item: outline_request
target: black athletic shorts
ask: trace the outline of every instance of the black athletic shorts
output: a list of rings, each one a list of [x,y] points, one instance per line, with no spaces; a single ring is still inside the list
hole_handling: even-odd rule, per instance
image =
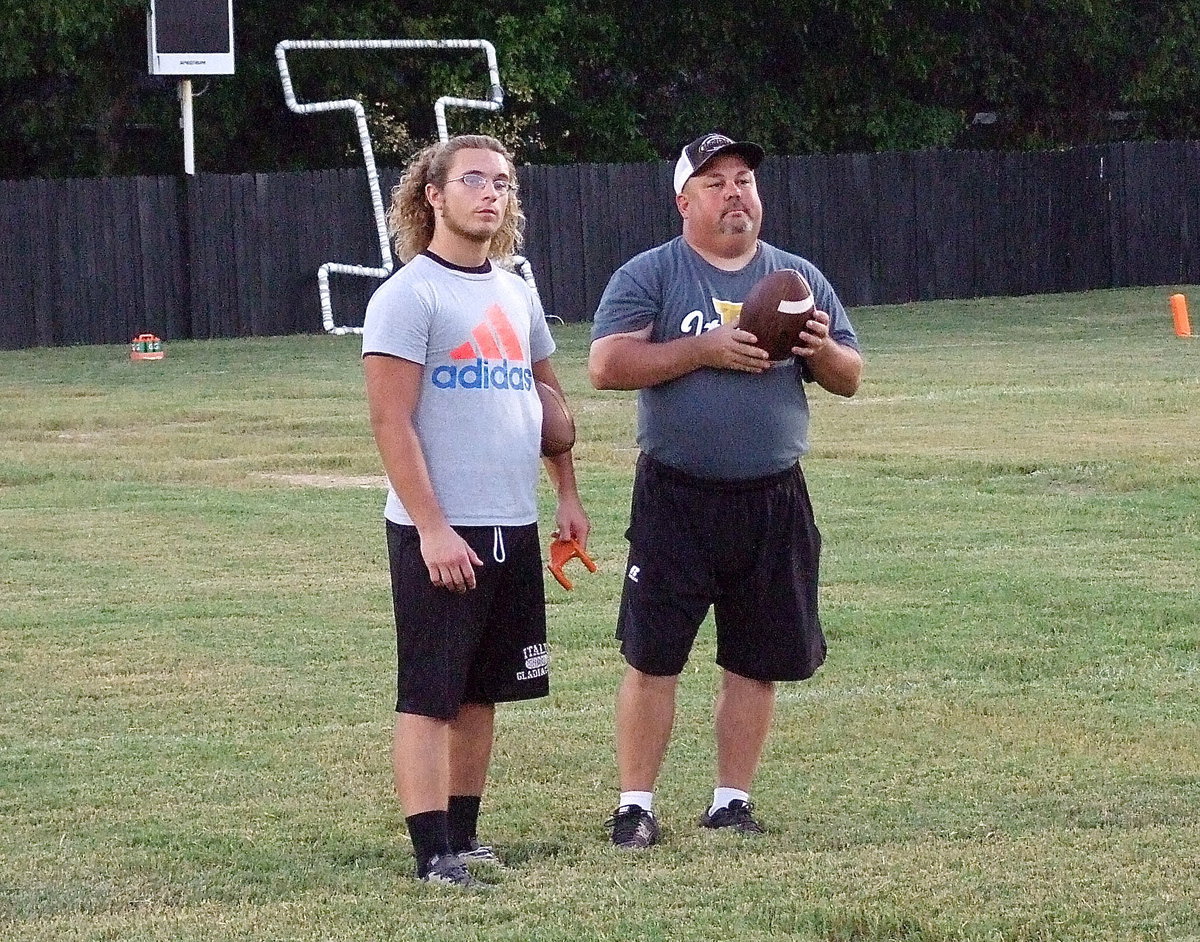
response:
[[[422,556],[417,528],[386,522],[397,637],[397,711],[453,720],[463,702],[489,704],[547,696],[549,689],[549,655],[547,646],[543,573],[537,524],[514,527],[454,527],[484,563],[476,569],[476,588],[461,594],[432,584]]]
[[[617,627],[622,652],[629,664],[646,675],[671,676],[681,673],[709,607],[714,607],[717,636],[717,664],[737,674],[763,682],[808,679],[824,663],[826,648],[817,608],[818,564],[821,540],[800,465],[764,478],[727,482],[698,479],[642,455],[637,463],[627,537],[630,547]]]

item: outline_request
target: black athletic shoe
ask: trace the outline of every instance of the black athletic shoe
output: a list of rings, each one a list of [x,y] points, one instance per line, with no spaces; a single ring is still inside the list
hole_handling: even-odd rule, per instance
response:
[[[626,849],[638,850],[645,849],[658,842],[660,835],[660,829],[656,818],[652,812],[645,810],[638,805],[625,805],[617,808],[610,819],[605,824],[612,829],[612,842],[615,846]]]
[[[487,863],[496,866],[502,866],[502,862],[492,846],[479,843],[476,838],[472,838],[467,848],[454,851],[455,855],[466,863],[479,862]]]
[[[735,799],[725,808],[718,809],[710,815],[708,809],[699,817],[698,826],[713,829],[729,828],[740,834],[763,834],[767,831],[753,816],[753,805],[747,802]]]
[[[424,874],[417,874],[420,880],[427,883],[476,890],[493,890],[493,885],[474,878],[457,855],[436,855],[430,862]]]

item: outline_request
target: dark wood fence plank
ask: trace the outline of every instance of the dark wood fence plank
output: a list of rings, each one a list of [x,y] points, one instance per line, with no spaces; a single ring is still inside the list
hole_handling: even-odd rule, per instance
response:
[[[251,313],[254,335],[263,336],[277,320],[279,312],[272,303],[268,288],[270,273],[268,261],[277,247],[273,242],[271,232],[271,208],[269,204],[268,174],[254,174],[251,178],[248,197],[255,221],[258,249],[251,260],[251,268],[254,286],[249,302],[252,307]],[[296,332],[289,324],[288,329],[279,333],[291,333]]]
[[[821,267],[823,254],[823,228],[818,221],[820,204],[822,195],[816,182],[817,161],[794,157],[782,158],[783,167],[781,177],[787,188],[781,191],[780,206],[768,210],[773,214],[778,214],[783,224],[780,247],[806,258]]]
[[[547,245],[553,302],[553,313],[565,320],[578,320],[588,316],[583,277],[583,241],[585,237],[579,197],[579,171],[576,166],[547,168],[546,211],[546,223],[551,242]]]
[[[840,284],[841,271],[836,247],[840,238],[840,229],[833,208],[832,157],[822,154],[806,164],[807,175],[805,197],[808,208],[809,226],[807,235],[812,245],[812,250],[799,252],[824,271],[826,275]]]
[[[579,168],[580,223],[588,238],[588,251],[583,253],[584,289],[582,295],[583,308],[572,312],[571,320],[588,320],[594,312],[611,275],[628,258],[622,254],[620,234],[622,218],[627,212],[627,201],[611,189],[607,167],[599,164],[586,164]]]
[[[95,250],[86,220],[94,218],[97,211],[95,196],[96,188],[83,180],[67,180],[56,183],[55,188],[59,194],[50,210],[58,218],[57,235],[59,257],[66,261],[61,273],[60,307],[54,314],[62,329],[57,332],[61,342],[67,345],[92,343],[92,328],[95,311],[91,282],[95,265]],[[66,207],[71,207],[73,212],[65,212]]]
[[[869,283],[871,234],[866,206],[870,190],[868,170],[860,155],[837,155],[820,160],[816,166],[823,172],[815,177],[813,190],[819,194],[820,204],[814,221],[826,234],[819,256],[810,258],[832,282],[845,305],[869,303],[871,288]]]
[[[139,177],[134,180],[134,202],[136,249],[133,253],[138,269],[138,279],[141,285],[141,293],[134,316],[140,333],[142,326],[159,334],[164,339],[174,339],[172,331],[167,328],[167,322],[158,316],[166,310],[162,307],[163,287],[161,250],[158,241],[159,232],[156,224],[155,211],[158,195],[154,186],[155,178]]]
[[[208,249],[207,283],[210,291],[206,306],[205,330],[208,337],[242,335],[242,325],[238,316],[234,286],[236,277],[233,242],[235,223],[233,212],[233,176],[210,176],[205,187],[208,203],[207,217],[205,221]]]
[[[550,274],[549,245],[555,235],[548,230],[548,216],[546,204],[546,189],[544,176],[527,168],[519,168],[519,198],[526,221],[524,229],[524,241],[522,253],[528,260],[532,268],[540,299],[547,314],[556,314],[553,283]]]
[[[757,186],[764,211],[761,232],[761,239],[789,252],[790,230],[790,215],[787,208],[788,192],[784,161],[778,158],[766,158],[760,165],[756,172]]]
[[[1196,182],[1183,179],[1182,142],[1162,142],[1131,151],[1135,183],[1134,190],[1139,193],[1139,221],[1140,245],[1156,248],[1141,253],[1136,271],[1139,282],[1158,284],[1179,283],[1186,280],[1187,271],[1183,263],[1187,253],[1184,247],[1181,223],[1184,194]]]
[[[260,264],[264,287],[264,321],[278,325],[280,332],[315,332],[321,330],[321,317],[318,296],[317,267],[305,253],[298,212],[308,201],[306,174],[284,173],[262,176],[260,209],[266,221],[260,228],[266,247],[264,263],[269,260],[269,266],[265,271]]]
[[[872,242],[871,275],[874,303],[892,303],[912,299],[917,285],[916,272],[917,239],[915,185],[912,169],[913,157],[904,153],[881,154],[873,166],[870,197]]]
[[[239,336],[253,336],[261,330],[269,333],[255,302],[257,272],[254,257],[260,248],[253,202],[253,177],[247,173],[229,176],[230,192],[230,253],[229,262],[233,269],[232,300]]]
[[[970,288],[957,296],[963,297],[986,296],[1002,293],[1009,271],[1005,254],[1005,228],[1008,221],[1003,213],[1001,192],[1004,169],[1000,156],[994,152],[969,152],[970,165],[968,172],[974,199],[974,223],[975,241],[972,266],[974,277]]]
[[[191,282],[194,335],[201,340],[217,336],[214,329],[225,309],[222,289],[224,280],[222,266],[226,257],[224,240],[220,228],[220,222],[227,218],[227,207],[223,199],[221,178],[211,175],[198,175],[191,190],[194,208],[189,217],[193,238],[193,261]],[[226,322],[225,331],[228,336],[236,336],[236,323]]]
[[[931,151],[922,154],[922,182],[917,188],[922,209],[922,228],[924,232],[921,281],[923,285],[921,296],[926,299],[955,297],[974,284],[974,261],[977,219],[975,210],[977,194],[971,175],[972,162],[969,154],[960,156],[951,152]]]
[[[648,183],[645,172],[638,165],[628,164],[608,165],[606,169],[607,191],[602,198],[615,203],[621,210],[616,214],[615,225],[617,240],[617,256],[611,260],[616,262],[617,267],[649,247],[649,231],[652,225],[652,212],[645,193]]]
[[[109,221],[115,217],[114,179],[95,182],[103,184],[93,188],[95,213],[84,222],[81,228],[86,234],[87,243],[91,253],[88,282],[90,299],[88,343],[96,344],[115,341],[114,331],[105,330],[105,325],[113,326],[118,315],[115,302],[115,275],[112,264],[112,257],[115,246],[113,228]]]
[[[1001,155],[997,208],[1000,215],[1000,229],[1003,239],[999,247],[1010,293],[1016,295],[1031,293],[1033,282],[1030,276],[1031,255],[1027,222],[1034,210],[1029,205],[1029,175],[1031,171],[1027,154],[1006,153]]]
[[[1094,147],[1067,152],[1063,157],[1071,169],[1067,179],[1068,195],[1073,196],[1066,235],[1072,247],[1071,261],[1064,290],[1075,291],[1111,286],[1110,265],[1108,255],[1109,204],[1107,182],[1102,175],[1104,148]]]
[[[207,188],[207,178],[203,176],[184,177],[184,198],[188,229],[187,260],[187,289],[189,300],[189,336],[196,339],[208,338],[208,308],[211,296],[208,286],[202,283],[203,274],[210,266],[210,243],[205,222],[207,206],[203,199],[203,190]]]
[[[114,179],[113,250],[110,259],[116,290],[117,339],[132,337],[141,324],[140,306],[145,293],[137,250],[139,246],[136,179],[132,178]]]
[[[1182,242],[1180,284],[1193,281],[1200,270],[1200,178],[1200,147],[1181,147],[1180,160],[1180,178],[1183,184],[1183,191],[1179,201],[1177,223],[1180,228]]]
[[[61,269],[65,268],[64,259],[57,254],[57,219],[50,210],[55,204],[54,185],[49,181],[41,180],[33,182],[31,197],[31,212],[34,237],[30,242],[34,253],[30,270],[31,278],[34,272],[41,277],[33,277],[35,307],[34,316],[36,342],[40,347],[63,343],[57,327],[58,299],[60,292]]]
[[[0,182],[0,349],[20,349],[37,345],[37,334],[34,313],[37,307],[34,284],[43,280],[32,244],[36,222],[29,219],[29,207],[32,201],[33,187],[25,182]]]

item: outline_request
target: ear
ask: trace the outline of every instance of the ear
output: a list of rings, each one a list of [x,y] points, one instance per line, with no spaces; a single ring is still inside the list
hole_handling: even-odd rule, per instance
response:
[[[681,193],[676,195],[675,199],[678,212],[684,219],[688,218],[690,203],[690,199],[686,193]]]
[[[426,183],[424,192],[426,200],[435,210],[439,210],[442,199],[442,194],[438,187],[432,183]]]

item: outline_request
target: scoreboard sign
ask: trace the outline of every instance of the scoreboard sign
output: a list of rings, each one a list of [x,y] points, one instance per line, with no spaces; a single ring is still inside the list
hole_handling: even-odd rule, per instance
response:
[[[234,73],[233,29],[232,0],[150,0],[147,21],[149,73],[156,75],[209,75]]]

